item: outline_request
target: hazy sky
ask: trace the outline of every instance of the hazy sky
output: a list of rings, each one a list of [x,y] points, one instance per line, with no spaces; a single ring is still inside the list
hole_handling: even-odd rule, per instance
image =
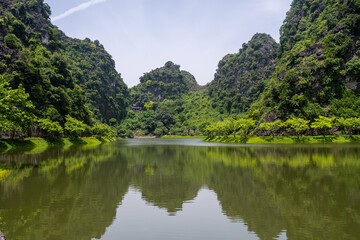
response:
[[[139,83],[139,77],[145,73],[162,66],[169,60],[180,65],[182,70],[187,70],[195,76],[199,84],[204,85],[212,80],[219,61],[228,53],[237,53],[243,42],[248,42],[255,33],[269,33],[278,43],[279,37],[279,29],[293,0],[174,0],[44,0],[52,7],[52,22],[69,36],[81,39],[88,37],[93,40],[99,40],[113,57],[116,63],[116,68],[121,74],[126,84],[131,87]]]

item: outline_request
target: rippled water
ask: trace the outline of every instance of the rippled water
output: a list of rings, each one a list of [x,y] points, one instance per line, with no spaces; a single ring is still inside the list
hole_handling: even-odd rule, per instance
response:
[[[251,239],[360,239],[360,146],[356,144],[308,145],[242,145],[206,143],[198,139],[143,139],[139,140],[124,140],[95,147],[87,146],[65,149],[55,148],[39,153],[11,153],[0,156],[1,166],[11,169],[11,174],[0,182],[0,228],[10,240],[33,239],[41,240],[54,239],[100,239],[104,240],[121,239]]]

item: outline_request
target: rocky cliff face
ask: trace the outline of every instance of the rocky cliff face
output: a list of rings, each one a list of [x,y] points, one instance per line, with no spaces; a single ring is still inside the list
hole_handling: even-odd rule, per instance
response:
[[[6,240],[6,236],[0,231],[0,240]]]
[[[259,96],[264,90],[266,82],[274,71],[275,69],[276,60],[278,45],[272,37],[266,34],[256,34],[248,43],[244,43],[238,53],[234,54],[229,54],[222,59],[219,63],[215,78],[211,83],[209,87],[209,92],[210,94],[218,104],[220,111],[236,113],[245,112],[253,102],[257,100]]]

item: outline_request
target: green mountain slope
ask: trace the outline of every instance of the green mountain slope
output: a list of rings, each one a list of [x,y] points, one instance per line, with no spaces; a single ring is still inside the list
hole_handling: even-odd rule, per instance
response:
[[[115,69],[115,63],[111,56],[107,53],[102,45],[96,39],[93,43],[90,39],[80,40],[69,38],[63,35],[61,39],[63,54],[69,59],[71,59],[72,63],[70,69],[74,77],[74,81],[84,89],[90,109],[94,114],[95,117],[106,122],[113,118],[118,121],[125,118],[127,110],[129,98],[129,93],[126,85],[120,75]]]
[[[168,61],[163,68],[161,67],[144,74],[140,79],[140,84],[130,89],[131,99],[132,104],[142,108],[131,108],[136,111],[130,111],[125,121],[123,121],[119,127],[119,132],[125,134],[129,134],[133,133],[141,135],[143,134],[162,135],[170,133],[173,134],[186,134],[195,133],[204,122],[208,122],[220,120],[221,116],[213,106],[213,102],[205,88],[198,85],[193,75],[186,71],[180,70],[180,66]],[[154,104],[149,104],[151,100]]]
[[[265,84],[275,69],[277,51],[278,45],[272,37],[266,34],[256,34],[248,43],[244,44],[237,54],[228,54],[219,62],[217,71],[215,75],[215,79],[210,83],[209,90],[210,96],[212,96],[217,104],[221,112],[238,113],[246,111],[254,101],[258,99],[259,95],[264,91]]]
[[[164,67],[158,68],[149,72],[144,74],[140,79],[140,84],[134,87],[130,91],[131,96],[132,100],[132,103],[140,106],[144,106],[145,102],[161,102],[166,99],[174,99],[178,98],[183,94],[188,92],[193,89],[195,89],[198,85],[193,75],[186,71],[180,70],[180,66],[168,61]]]
[[[118,132],[131,134],[132,132],[139,135],[144,134],[162,135],[170,133],[179,135],[183,134],[187,135],[196,132],[201,134],[204,129],[210,122],[222,120],[222,116],[213,106],[213,102],[206,90],[201,90],[197,91],[191,91],[182,95],[182,96],[176,99],[167,99],[162,102],[155,103],[152,108],[144,109],[141,111],[130,111],[126,119],[122,123]]]
[[[21,83],[35,106],[34,114],[41,118],[49,117],[54,121],[64,122],[64,117],[68,114],[87,123],[91,122],[93,116],[97,119],[107,122],[112,118],[120,120],[126,116],[128,93],[126,86],[114,67],[114,62],[111,57],[97,41],[92,42],[88,39],[84,41],[68,38],[51,23],[49,17],[51,13],[50,7],[41,0],[26,0],[22,1],[6,0],[0,0],[0,72],[13,88],[17,88]]]
[[[279,57],[276,70],[260,102],[253,106],[253,111],[260,107],[263,114],[271,112],[272,119],[280,118],[284,119],[290,116],[298,116],[312,119],[319,115],[330,115],[348,117],[359,116],[360,97],[359,93],[360,71],[360,2],[355,0],[294,0],[281,29]]]

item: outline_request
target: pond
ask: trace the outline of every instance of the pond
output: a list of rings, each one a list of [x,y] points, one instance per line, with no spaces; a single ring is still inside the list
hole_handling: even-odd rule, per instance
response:
[[[124,140],[97,146],[81,146],[64,149],[54,148],[38,153],[16,152],[0,155],[0,164],[12,167],[11,174],[0,182],[0,230],[6,234],[8,240],[34,239],[39,240],[85,240],[100,239],[104,240],[127,239],[195,239],[262,239],[302,239],[360,239],[360,144],[278,145],[239,145],[208,143],[195,139],[154,139]]]

